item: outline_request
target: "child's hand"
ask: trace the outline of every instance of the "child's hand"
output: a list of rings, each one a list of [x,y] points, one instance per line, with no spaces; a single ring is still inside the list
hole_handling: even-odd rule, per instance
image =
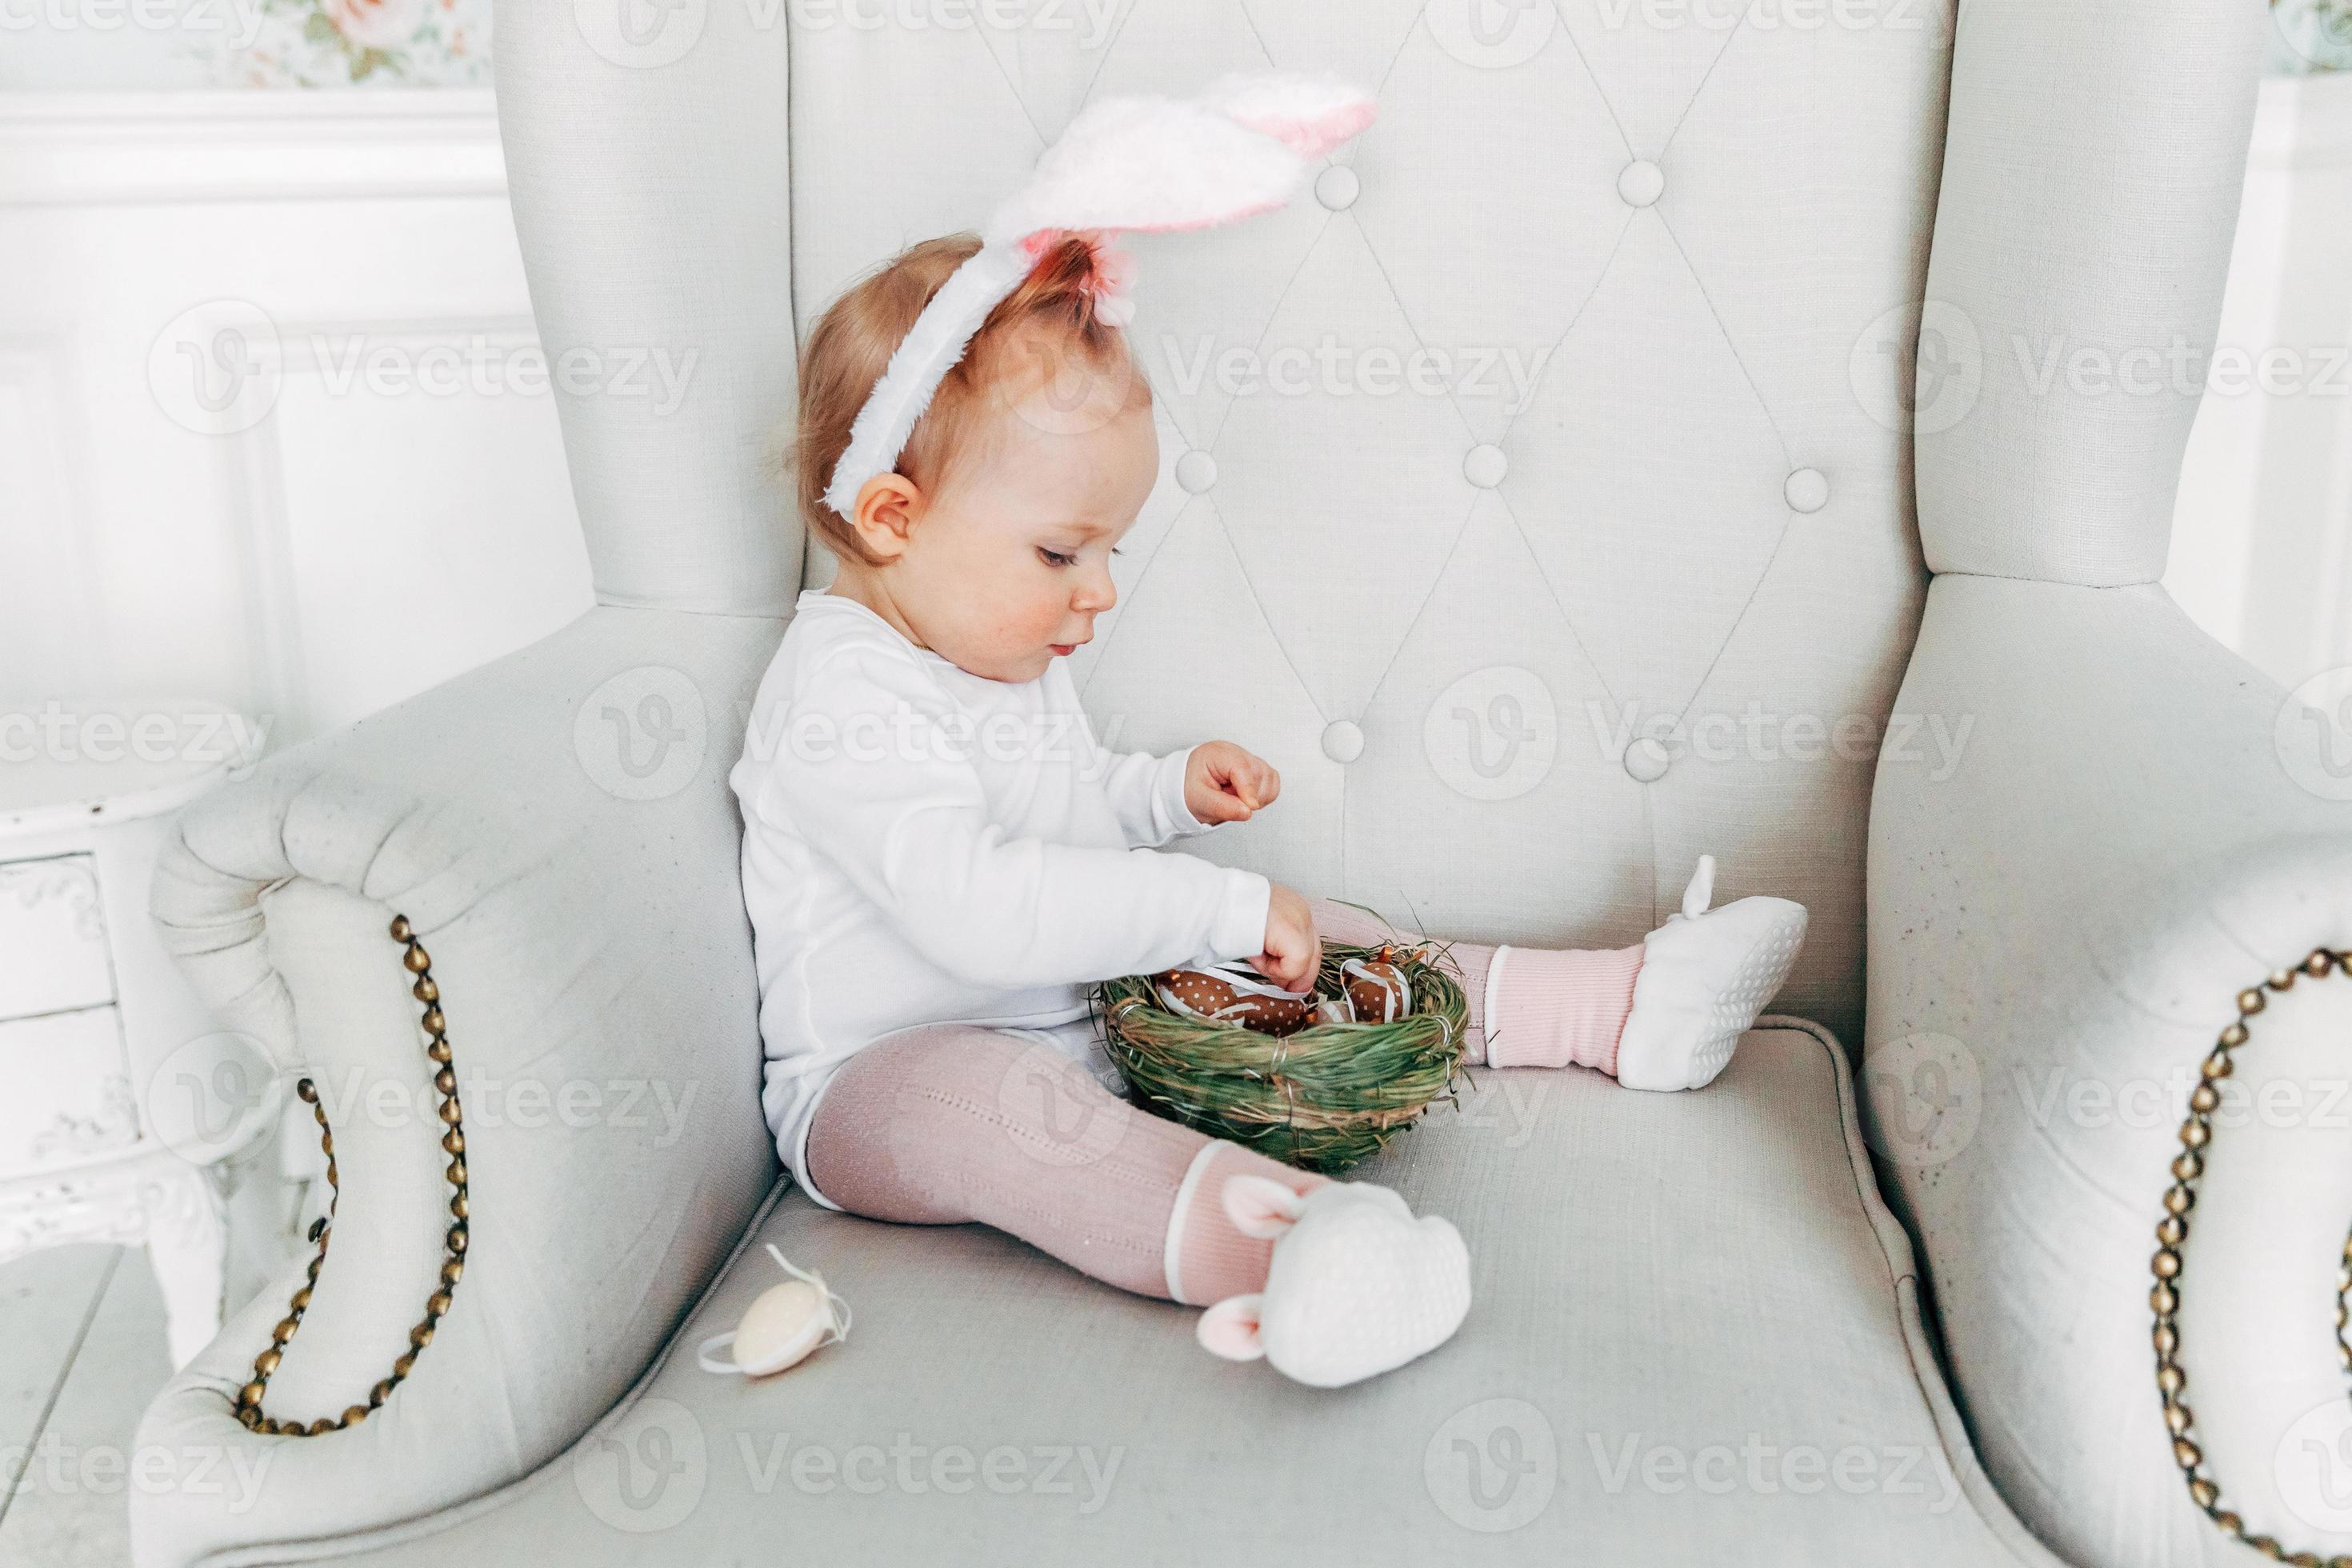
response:
[[[1319,968],[1320,944],[1307,900],[1295,889],[1279,883],[1272,883],[1264,952],[1249,962],[1270,980],[1290,991],[1310,991]]]
[[[1186,806],[1200,822],[1213,825],[1232,821],[1244,821],[1279,796],[1280,778],[1274,766],[1232,742],[1214,741],[1202,743],[1191,752],[1186,770],[1184,792]]]

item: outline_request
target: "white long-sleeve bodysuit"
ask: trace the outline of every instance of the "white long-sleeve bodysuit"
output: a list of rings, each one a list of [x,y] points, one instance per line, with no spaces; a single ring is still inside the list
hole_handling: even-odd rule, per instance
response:
[[[1096,741],[1062,658],[1027,683],[988,680],[915,645],[870,608],[845,596],[807,589],[755,696],[742,757],[729,774],[745,821],[741,886],[753,931],[765,1063],[762,1105],[782,1161],[817,1202],[836,1208],[805,1179],[805,1142],[813,1110],[827,1080],[852,1055],[883,1036],[920,1024],[955,1021],[1033,1032],[1117,1086],[1087,1000],[1093,982],[1261,952],[1271,890],[1265,876],[1156,848],[1179,835],[1210,832],[1183,805],[1186,750],[1161,755],[1109,752]]]

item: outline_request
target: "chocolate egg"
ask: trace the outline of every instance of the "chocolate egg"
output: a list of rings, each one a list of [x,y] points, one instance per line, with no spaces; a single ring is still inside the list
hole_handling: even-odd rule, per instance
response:
[[[1352,1021],[1366,1023],[1395,1022],[1410,1015],[1412,1002],[1410,982],[1396,964],[1381,960],[1348,959],[1341,963],[1347,1002]]]
[[[1291,992],[1272,984],[1244,961],[1231,961],[1210,968],[1175,968],[1154,976],[1154,990],[1164,1005],[1173,1012],[1205,1021],[1232,1025],[1278,1037],[1294,1033],[1315,1021],[1317,999],[1311,992]]]

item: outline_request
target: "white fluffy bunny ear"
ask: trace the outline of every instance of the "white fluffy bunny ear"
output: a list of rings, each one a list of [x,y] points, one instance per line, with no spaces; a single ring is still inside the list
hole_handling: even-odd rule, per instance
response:
[[[1260,1311],[1263,1300],[1262,1292],[1232,1297],[1209,1308],[1196,1323],[1196,1339],[1203,1348],[1226,1360],[1244,1362],[1262,1358],[1265,1352],[1261,1335]]]
[[[994,211],[982,230],[983,247],[951,275],[925,307],[853,422],[850,440],[829,479],[824,500],[844,519],[853,518],[857,496],[868,480],[893,468],[938,386],[995,306],[1013,290],[1055,236],[1069,232],[1168,231],[1221,225],[1278,207],[1297,193],[1311,163],[1370,123],[1375,107],[1371,95],[1334,78],[1297,73],[1228,74],[1196,99],[1138,96],[1106,98],[1081,110],[1040,157],[1029,180]],[[1130,310],[1121,293],[1111,310]]]
[[[1279,206],[1294,194],[1303,178],[1306,164],[1289,147],[1204,104],[1164,98],[1135,97],[1103,100],[1082,111],[1039,159],[1031,181],[997,208],[982,234],[990,244],[1010,244],[1060,231],[1088,229],[1154,231],[1195,228],[1228,222]]]
[[[1378,105],[1370,94],[1338,78],[1320,73],[1258,72],[1228,74],[1213,82],[1202,93],[1202,100],[1245,126],[1279,139],[1302,159],[1318,159],[1371,124]]]
[[[1222,1203],[1230,1220],[1244,1235],[1261,1239],[1278,1237],[1294,1226],[1303,1206],[1304,1199],[1284,1184],[1265,1176],[1241,1175],[1228,1178],[1223,1189]]]

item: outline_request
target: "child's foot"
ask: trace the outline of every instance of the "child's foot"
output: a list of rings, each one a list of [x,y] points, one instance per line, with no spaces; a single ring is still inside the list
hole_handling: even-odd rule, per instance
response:
[[[1625,1087],[1665,1090],[1703,1088],[1725,1068],[1739,1038],[1784,982],[1801,945],[1809,917],[1804,906],[1784,899],[1751,896],[1709,911],[1715,869],[1714,857],[1703,856],[1678,912],[1643,940],[1644,953],[1617,1052],[1616,1078]]]
[[[1333,1182],[1299,1195],[1276,1180],[1237,1175],[1225,1182],[1222,1201],[1237,1228],[1251,1236],[1276,1239],[1264,1292],[1231,1297],[1208,1309],[1195,1330],[1202,1345],[1227,1360],[1264,1358],[1299,1383],[1324,1388],[1343,1385],[1401,1366],[1450,1339],[1466,1315],[1471,1297],[1466,1250],[1454,1226],[1439,1216],[1414,1217],[1399,1194],[1377,1184]]]

